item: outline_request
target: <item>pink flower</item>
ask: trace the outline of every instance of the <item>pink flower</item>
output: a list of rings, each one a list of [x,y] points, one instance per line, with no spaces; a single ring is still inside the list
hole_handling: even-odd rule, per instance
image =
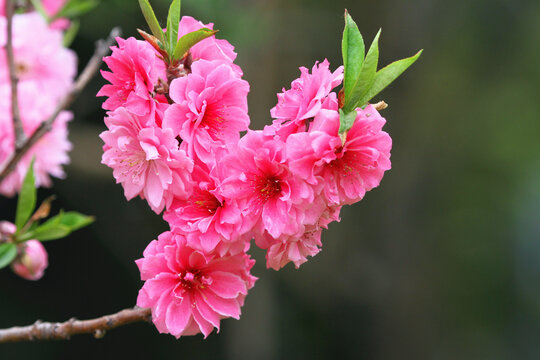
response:
[[[245,241],[241,236],[240,231],[243,221],[243,215],[234,199],[225,198],[222,193],[219,179],[202,163],[194,167],[193,180],[195,184],[192,195],[187,200],[175,199],[169,210],[164,213],[164,218],[170,225],[172,230],[177,230],[185,235],[191,247],[208,252],[215,250],[221,255],[230,252],[234,254],[244,251]]]
[[[28,280],[38,280],[43,276],[44,272],[48,265],[48,256],[46,251],[41,242],[34,240],[29,240],[19,246],[19,252],[20,254],[11,265],[12,270],[21,277]]]
[[[179,135],[186,144],[189,154],[192,158],[197,157],[206,162],[211,162],[214,156],[215,147],[223,147],[228,143],[238,142],[240,131],[248,130],[249,122],[249,117],[247,113],[247,95],[249,91],[249,84],[239,78],[229,65],[212,62],[204,60],[200,60],[192,64],[192,73],[184,77],[174,79],[171,84],[169,96],[175,103],[167,109],[163,122],[163,127],[172,129],[175,135]]]
[[[261,236],[256,237],[256,245],[263,249],[267,249],[266,260],[267,258],[267,268],[278,270],[290,262],[294,263],[297,270],[300,265],[307,261],[308,256],[314,256],[319,252],[322,245],[321,240],[322,229],[327,229],[330,222],[339,221],[339,213],[342,207],[328,207],[322,197],[318,196],[312,204],[306,208],[305,213],[304,221],[298,232],[292,235],[283,235],[277,239],[271,236],[266,232]]]
[[[310,74],[308,69],[300,66],[301,76],[292,82],[290,91],[283,89],[282,93],[278,94],[278,104],[271,111],[271,116],[276,119],[271,127],[267,127],[266,131],[274,130],[278,130],[283,126],[290,128],[287,133],[292,133],[305,126],[305,120],[314,118],[323,107],[324,102],[331,93],[332,89],[341,84],[343,77],[343,67],[340,67],[332,73],[329,69],[329,62],[325,59],[321,64],[315,63]]]
[[[276,240],[272,239],[271,244],[268,249],[266,257],[267,259],[267,267],[278,271],[288,263],[292,261],[298,270],[299,266],[307,261],[307,256],[313,257],[319,252],[322,245],[321,240],[322,229],[315,226],[309,226],[301,235],[285,236]]]
[[[237,55],[234,51],[234,47],[227,41],[222,39],[217,39],[213,36],[199,42],[190,49],[190,51],[193,61],[201,60],[209,60],[227,63],[233,66],[234,71],[238,73],[241,77],[242,73],[239,67],[233,64],[234,61]],[[186,34],[200,29],[204,27],[206,28],[213,29],[213,23],[205,24],[188,16],[183,16],[179,24],[179,38]]]
[[[144,127],[143,125],[146,121],[130,113],[125,108],[119,108],[113,112],[109,112],[105,120],[108,130],[99,135],[105,143],[102,163],[113,169],[113,174],[117,181],[123,185],[125,196],[129,200],[138,195],[147,200],[151,208],[158,214],[172,203],[173,197],[186,198],[191,194],[191,173],[193,169],[193,163],[183,150],[179,149],[179,145],[170,129],[162,129],[156,126]]]
[[[67,1],[68,0],[41,0],[44,8],[46,12],[49,16],[53,16],[57,14],[65,5]]]
[[[51,29],[40,14],[33,12],[32,13],[20,14],[15,15],[13,21],[13,40],[14,54],[17,72],[21,86],[29,82],[35,83],[40,97],[46,97],[51,99],[54,104],[61,99],[71,87],[76,71],[77,60],[74,52],[62,46],[63,35],[60,30]],[[6,56],[4,47],[6,42],[6,18],[0,18],[0,44],[2,48],[0,52],[0,70],[0,83],[9,84],[9,76]]]
[[[105,57],[104,62],[108,65],[112,72],[102,71],[103,77],[111,83],[103,86],[96,96],[108,96],[102,107],[107,110],[114,110],[120,107],[124,107],[131,112],[137,115],[142,116],[149,114],[155,107],[154,100],[152,94],[159,78],[166,80],[165,64],[157,56],[156,52],[149,43],[131,37],[126,40],[121,38],[117,38],[118,47],[111,47],[112,51],[111,56]]]
[[[386,170],[391,169],[390,154],[392,142],[390,136],[381,129],[386,122],[372,106],[368,105],[365,109],[357,109],[357,115],[354,125],[348,132],[343,145],[338,134],[339,128],[339,112],[330,110],[321,110],[310,127],[309,133],[299,133],[289,136],[287,140],[287,156],[292,170],[300,177],[311,183],[319,183],[324,184],[323,193],[329,205],[340,205],[351,204],[362,199],[366,191],[378,186]]]
[[[221,319],[231,317],[238,319],[248,290],[252,288],[256,279],[249,272],[255,262],[244,253],[232,256],[221,257],[192,248],[188,245],[184,236],[178,233],[165,232],[149,244],[144,253],[143,258],[136,261],[141,273],[141,278],[145,283],[139,293],[137,301],[138,306],[152,309],[152,320],[160,333],[169,333],[176,337],[201,333],[206,337],[211,333],[214,327],[219,329]]]
[[[238,146],[219,163],[229,174],[223,184],[223,193],[226,197],[236,199],[245,215],[245,221],[253,223],[255,233],[261,234],[266,230],[272,237],[277,238],[285,234],[291,235],[296,233],[303,222],[306,208],[313,199],[313,190],[301,179],[290,172],[283,152],[284,148],[284,142],[266,135],[259,131],[250,131],[238,142]]]

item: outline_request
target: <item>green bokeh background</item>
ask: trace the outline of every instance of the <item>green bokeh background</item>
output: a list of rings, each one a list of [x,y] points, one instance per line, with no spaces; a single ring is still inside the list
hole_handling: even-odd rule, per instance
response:
[[[323,234],[323,251],[296,271],[291,265],[279,272],[265,270],[263,251],[251,250],[258,262],[253,272],[260,279],[247,297],[241,320],[224,320],[220,333],[203,340],[201,336],[177,339],[159,333],[149,324],[136,324],[110,332],[100,341],[84,335],[65,342],[0,345],[0,359],[96,359],[101,358],[202,359],[540,359],[540,2],[532,0],[480,0],[470,1],[422,0],[336,1],[308,0],[183,0],[183,13],[217,25],[219,37],[228,39],[238,50],[237,61],[251,85],[249,100],[252,128],[260,129],[270,121],[269,110],[276,102],[276,93],[299,75],[298,68],[328,58],[334,68],[341,64],[340,46],[344,8],[348,8],[368,42],[382,26],[381,65],[411,55],[421,48],[426,49],[418,62],[378,97],[391,105],[383,113],[388,122],[385,128],[393,137],[392,166],[379,187],[367,194],[363,201],[342,210],[342,219]],[[168,226],[140,200],[126,201],[110,170],[100,163],[104,113],[95,94],[105,81],[96,78],[73,107],[75,115],[70,134],[74,147],[67,180],[56,180],[53,189],[40,191],[41,199],[54,192],[59,198],[55,206],[96,215],[97,223],[63,240],[46,244],[51,263],[43,280],[33,283],[19,279],[8,270],[0,271],[0,327],[28,324],[37,319],[57,321],[98,316],[133,305],[141,284],[135,262],[147,244]],[[145,26],[135,0],[104,0],[95,11],[83,17],[81,30],[73,46],[83,66],[92,54],[94,41],[107,35],[112,26],[121,25],[126,36]],[[5,219],[13,219],[14,199],[0,199],[0,215]],[[152,0],[160,19],[166,16],[167,1]]]

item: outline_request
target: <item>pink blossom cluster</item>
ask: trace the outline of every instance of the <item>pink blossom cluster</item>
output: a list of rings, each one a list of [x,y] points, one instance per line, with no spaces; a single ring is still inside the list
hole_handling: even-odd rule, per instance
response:
[[[333,90],[343,82],[343,68],[330,72],[328,60],[317,64],[310,70],[301,67],[301,76],[278,96],[278,103],[270,112],[275,121],[263,130],[250,130],[247,103],[249,84],[242,78],[242,70],[233,63],[236,56],[229,42],[212,37],[197,43],[179,65],[167,64],[150,43],[132,38],[118,40],[118,46],[112,48],[112,55],[104,59],[111,71],[102,74],[111,83],[104,86],[98,95],[108,97],[102,106],[108,111],[105,120],[107,130],[100,135],[105,144],[102,162],[112,168],[116,182],[122,184],[126,198],[140,197],[169,224],[170,229],[150,243],[137,263],[144,283],[137,300],[137,306],[151,308],[154,323],[160,332],[180,336],[201,333],[206,337],[227,317],[238,318],[247,293],[257,279],[249,274],[254,262],[247,253],[252,239],[266,252],[267,267],[278,270],[291,261],[297,267],[320,251],[322,230],[338,219],[341,207],[361,200],[367,191],[377,186],[390,166],[391,137],[382,130],[385,121],[371,104],[358,109],[354,126],[346,133],[341,135],[337,96]],[[179,27],[179,35],[207,26],[189,17],[182,17]]]
[[[13,15],[13,39],[14,59],[18,81],[18,95],[20,115],[24,133],[28,137],[50,116],[61,99],[70,90],[76,73],[77,59],[75,53],[62,45],[63,33],[60,29],[50,26],[42,16],[36,12]],[[63,111],[56,120],[51,131],[32,147],[18,164],[16,168],[0,185],[0,194],[11,196],[19,191],[32,158],[35,158],[34,170],[36,178],[36,186],[51,186],[51,176],[60,178],[64,176],[63,165],[69,163],[68,151],[72,148],[67,138],[67,124],[72,118],[71,112]],[[6,50],[6,18],[0,16],[0,169],[8,162],[15,149],[15,137],[12,119],[11,102],[11,88]],[[59,1],[44,2],[46,9],[58,7]]]

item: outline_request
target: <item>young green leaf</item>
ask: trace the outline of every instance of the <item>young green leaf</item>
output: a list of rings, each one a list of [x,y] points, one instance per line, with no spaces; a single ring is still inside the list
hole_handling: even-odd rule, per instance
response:
[[[165,43],[165,39],[163,31],[150,4],[148,0],[138,0],[141,10],[146,21],[153,35],[159,40],[163,43]]]
[[[94,9],[100,2],[96,0],[70,0],[59,12],[54,15],[50,21],[53,21],[59,18],[66,18],[73,19],[79,17],[84,14]]]
[[[17,228],[17,231],[20,231],[28,221],[34,210],[36,205],[36,196],[35,179],[33,169],[34,161],[33,159],[25,177],[19,195],[16,213],[15,224]]]
[[[38,227],[33,233],[32,238],[41,241],[48,241],[63,238],[69,235],[71,231],[68,227],[60,224],[49,226],[45,228]]]
[[[199,42],[205,39],[214,35],[219,30],[213,30],[206,28],[202,28],[200,29],[186,34],[180,38],[176,46],[173,57],[174,57],[174,60],[178,60],[182,59],[186,52],[193,46]]]
[[[181,0],[174,0],[171,4],[169,9],[167,21],[166,37],[168,53],[171,55],[174,53],[178,39],[178,29],[180,20],[181,4]]]
[[[419,58],[423,50],[421,50],[413,56],[408,58],[403,59],[392,63],[380,70],[376,73],[373,84],[370,90],[360,99],[359,104],[362,105],[366,103],[379,93],[391,83],[398,77]]]
[[[349,94],[352,90],[355,83],[361,71],[363,64],[365,53],[365,45],[361,34],[356,24],[347,11],[345,11],[345,27],[342,40],[342,52],[344,67],[344,93]]]
[[[66,32],[64,33],[63,42],[63,46],[65,47],[69,47],[73,42],[79,30],[80,26],[80,22],[77,20],[72,20],[70,25]]]
[[[339,134],[343,134],[352,128],[353,125],[356,118],[357,114],[356,110],[350,111],[352,112],[346,113],[341,109],[339,110],[340,118],[340,125]]]
[[[32,4],[32,5],[37,12],[42,15],[44,19],[48,22],[49,22],[49,17],[46,12],[41,2],[43,0],[30,0]]]
[[[59,214],[51,218],[41,225],[19,237],[19,241],[26,241],[32,239],[36,239],[42,241],[54,240],[66,237],[72,232],[88,225],[94,221],[93,217],[84,215],[77,212],[60,212]]]
[[[94,222],[95,218],[91,216],[89,216],[72,211],[64,213],[60,220],[60,224],[69,227],[70,231],[74,231],[89,225]]]
[[[370,89],[372,87],[377,70],[378,60],[379,55],[378,42],[380,36],[381,30],[379,30],[374,39],[370,47],[366,56],[360,73],[349,92],[345,92],[345,97],[343,109],[345,113],[352,111],[360,105],[359,101]]]
[[[9,265],[15,258],[17,254],[17,249],[15,244],[11,243],[3,243],[5,244],[0,244],[0,269],[5,267]]]

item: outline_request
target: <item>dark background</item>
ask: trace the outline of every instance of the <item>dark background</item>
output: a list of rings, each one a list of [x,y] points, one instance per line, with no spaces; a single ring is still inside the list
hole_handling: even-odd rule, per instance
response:
[[[363,201],[342,210],[342,219],[323,234],[323,251],[296,271],[290,264],[280,272],[264,269],[264,252],[252,251],[258,262],[253,272],[260,279],[247,297],[241,321],[223,320],[221,332],[203,340],[201,336],[180,338],[159,334],[151,324],[136,324],[112,331],[100,341],[84,335],[65,342],[0,345],[0,359],[95,359],[99,358],[216,359],[540,359],[540,69],[540,2],[532,0],[484,0],[466,1],[428,0],[329,1],[309,0],[183,0],[183,14],[216,24],[220,35],[237,47],[237,61],[251,85],[249,100],[253,128],[259,129],[270,121],[269,110],[276,102],[276,93],[299,75],[298,68],[328,58],[334,68],[341,64],[340,46],[344,7],[353,15],[368,43],[382,26],[381,64],[412,55],[420,48],[426,49],[418,62],[379,97],[391,105],[383,114],[388,121],[385,128],[393,137],[392,166],[379,187],[367,194]],[[133,305],[141,284],[135,262],[147,244],[168,226],[140,200],[126,202],[120,185],[115,185],[111,170],[100,164],[104,113],[95,94],[105,81],[97,78],[73,107],[75,121],[71,124],[72,164],[67,167],[68,179],[55,181],[53,189],[39,191],[41,199],[54,192],[59,199],[54,206],[95,215],[98,222],[66,239],[46,244],[51,263],[43,279],[35,283],[20,279],[7,270],[0,271],[0,327],[29,324],[38,318],[53,321],[101,316]],[[145,26],[135,0],[106,0],[93,12],[83,17],[81,31],[73,45],[83,66],[91,55],[94,41],[107,35],[112,26],[121,25],[126,36]],[[13,220],[15,200],[0,199],[0,218]],[[166,17],[167,1],[152,0],[161,19]]]

